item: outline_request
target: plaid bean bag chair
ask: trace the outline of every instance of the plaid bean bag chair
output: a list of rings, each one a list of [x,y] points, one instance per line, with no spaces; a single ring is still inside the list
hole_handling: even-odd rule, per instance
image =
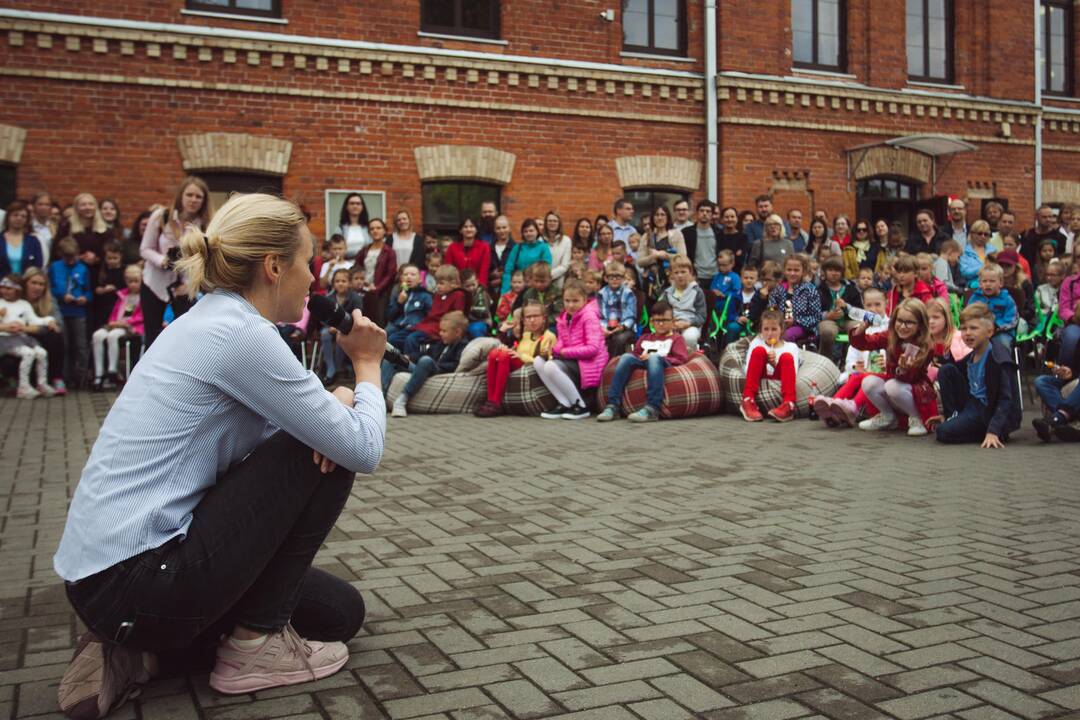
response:
[[[665,369],[665,386],[664,399],[660,409],[661,417],[666,419],[704,416],[723,412],[724,402],[720,377],[716,366],[701,352],[694,352],[686,364]],[[624,413],[634,412],[644,407],[646,400],[646,374],[644,370],[637,370],[632,375],[623,393],[622,406]],[[607,395],[618,360],[617,356],[611,360],[605,368],[598,391],[598,397],[605,405]]]
[[[831,396],[838,388],[839,370],[832,361],[818,354],[803,350],[800,356],[796,385],[796,404],[799,417],[806,417],[808,413],[808,396],[826,394]],[[726,406],[736,413],[741,402],[745,381],[746,354],[752,338],[746,337],[726,346],[721,358],[719,372],[722,380]],[[779,380],[763,379],[756,399],[763,413],[779,405],[782,400]]]
[[[542,412],[553,409],[558,405],[557,401],[540,380],[531,363],[510,373],[504,397],[503,406],[506,413],[511,415],[530,416],[539,416]]]

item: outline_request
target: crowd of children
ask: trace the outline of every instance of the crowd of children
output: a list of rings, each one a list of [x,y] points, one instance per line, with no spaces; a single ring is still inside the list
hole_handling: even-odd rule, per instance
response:
[[[580,218],[566,236],[557,213],[523,220],[515,238],[510,221],[489,206],[477,218],[463,218],[456,239],[412,232],[408,212],[397,213],[393,234],[380,218],[369,218],[358,194],[343,211],[341,226],[315,255],[313,292],[326,293],[344,311],[360,310],[386,328],[389,342],[410,358],[412,378],[393,406],[393,416],[405,416],[408,403],[431,375],[453,371],[468,340],[493,336],[502,344],[487,356],[487,398],[475,413],[485,418],[500,415],[509,373],[529,363],[559,404],[545,418],[621,417],[623,390],[636,370],[647,375],[647,403],[629,418],[637,422],[659,419],[663,396],[663,372],[702,350],[715,361],[726,346],[747,337],[742,412],[745,419],[787,421],[796,417],[796,381],[803,353],[813,350],[839,364],[842,382],[833,396],[811,397],[813,412],[827,427],[879,431],[900,428],[912,437],[934,433],[941,442],[977,441],[995,448],[1020,426],[1019,362],[1031,357],[1048,371],[1036,378],[1036,389],[1049,414],[1034,424],[1041,439],[1075,439],[1080,396],[1063,394],[1078,372],[1080,278],[1071,243],[1080,221],[1067,207],[1056,230],[1040,226],[1020,236],[981,218],[953,237],[934,224],[931,212],[919,212],[916,233],[891,224],[815,214],[807,234],[771,211],[771,198],[757,197],[757,213],[701,202],[677,224],[666,206],[636,217],[628,200],[616,201],[612,217]],[[205,227],[210,212],[205,184],[188,177],[171,205],[140,217],[138,230],[104,226],[96,200],[84,194],[60,227],[34,215],[26,202],[9,205],[3,224],[6,236],[26,228],[21,259],[11,256],[11,236],[0,261],[15,272],[0,280],[0,353],[16,360],[19,397],[63,393],[66,381],[86,379],[94,390],[121,383],[120,361],[125,343],[138,347],[156,337],[170,312],[182,313],[183,279],[172,272],[174,238],[186,223]],[[306,339],[318,339],[321,377],[328,386],[349,372],[331,327],[310,327],[307,312],[299,323],[281,327],[282,338],[302,354]],[[758,406],[758,389],[766,378],[780,383],[781,404],[765,413]],[[610,357],[618,359],[606,399],[592,397]],[[388,362],[382,377],[385,391],[395,370]],[[135,265],[129,249],[140,246]],[[42,263],[46,272],[22,263]]]

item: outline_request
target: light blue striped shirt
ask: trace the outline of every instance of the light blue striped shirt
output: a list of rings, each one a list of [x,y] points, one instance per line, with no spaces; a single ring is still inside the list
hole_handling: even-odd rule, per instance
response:
[[[104,421],[69,508],[65,529],[54,562],[54,570],[67,581],[82,579],[187,532],[195,507],[223,473],[279,428],[349,470],[371,474],[378,465],[384,448],[385,404],[379,388],[369,382],[356,385],[354,406],[348,408],[323,388],[316,376],[302,367],[274,326],[240,295],[219,290],[202,298],[189,312],[168,326],[138,364]]]

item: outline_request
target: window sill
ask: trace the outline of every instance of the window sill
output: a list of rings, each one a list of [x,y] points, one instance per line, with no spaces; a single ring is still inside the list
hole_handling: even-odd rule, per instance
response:
[[[948,90],[966,92],[965,86],[943,82],[937,82],[921,80],[910,80],[906,83],[910,86],[916,88],[926,88]]]
[[[792,66],[792,73],[811,75],[809,76],[824,77],[851,80],[858,80],[857,76],[853,74],[837,71],[815,69]]]
[[[462,35],[458,35],[418,31],[417,36],[423,38],[446,40],[505,46],[509,45],[508,41],[504,40]]]
[[[289,21],[283,18],[275,18],[263,16],[226,13],[198,10],[185,9],[180,10],[180,15],[196,16],[247,22],[256,22],[281,25],[287,25]]]
[[[1080,103],[1080,97],[1065,95],[1049,94],[1044,91],[1042,95],[1043,102],[1050,101],[1057,101],[1075,103]]]
[[[695,59],[691,57],[660,54],[659,53],[629,52],[624,51],[619,53],[621,57],[667,62],[688,63],[694,63]]]

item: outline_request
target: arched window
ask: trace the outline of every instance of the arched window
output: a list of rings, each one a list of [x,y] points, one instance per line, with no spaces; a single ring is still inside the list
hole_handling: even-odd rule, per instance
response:
[[[281,195],[283,190],[282,177],[249,173],[221,172],[202,172],[198,175],[206,182],[210,192],[210,199],[214,208],[220,208],[233,193],[249,193],[258,192],[276,195]]]
[[[624,191],[624,197],[634,204],[634,217],[639,218],[650,215],[652,210],[659,205],[664,205],[671,215],[673,205],[680,200],[687,200],[689,195],[685,192],[667,189],[638,188]]]
[[[465,217],[478,218],[482,202],[494,202],[499,209],[501,198],[501,187],[498,185],[465,181],[441,181],[422,183],[423,226],[425,230],[433,229],[440,233],[447,234],[456,233],[461,220]]]
[[[858,181],[856,189],[856,197],[863,197],[896,200],[913,200],[918,199],[918,186],[900,179],[886,178],[871,178]]]

